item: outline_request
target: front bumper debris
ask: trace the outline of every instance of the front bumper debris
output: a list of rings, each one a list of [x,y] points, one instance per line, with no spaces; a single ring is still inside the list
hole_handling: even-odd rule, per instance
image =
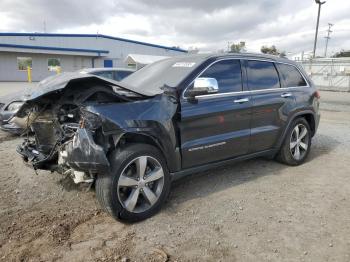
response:
[[[48,169],[46,168],[45,167],[45,161],[48,157],[44,154],[38,151],[34,142],[26,139],[22,144],[18,146],[16,150],[21,156],[24,161],[25,162],[29,164],[35,169]]]
[[[66,144],[65,149],[67,153],[65,159],[66,164],[75,170],[96,173],[101,172],[105,172],[109,170],[110,164],[102,147],[96,144],[94,140],[91,132],[84,128],[79,128],[76,132],[75,136],[71,141]]]

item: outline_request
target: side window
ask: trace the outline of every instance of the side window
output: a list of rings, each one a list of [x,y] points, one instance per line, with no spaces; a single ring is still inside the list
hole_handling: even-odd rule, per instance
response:
[[[56,58],[49,58],[48,61],[48,71],[52,71],[57,72],[61,70],[61,66],[60,59]]]
[[[281,74],[281,79],[282,77],[286,86],[284,87],[296,87],[307,86],[307,84],[305,80],[298,70],[294,66],[285,64],[278,64]]]
[[[23,71],[27,70],[28,67],[32,68],[32,58],[30,57],[17,57],[17,65],[18,70]]]
[[[204,71],[200,76],[201,77],[215,78],[217,80],[219,88],[219,93],[235,92],[242,91],[242,78],[240,60],[223,60],[214,64]]]
[[[280,88],[280,83],[278,73],[275,67],[274,63],[270,62],[260,61],[255,61],[251,60],[247,62],[248,84],[250,90],[260,90],[269,89]]]

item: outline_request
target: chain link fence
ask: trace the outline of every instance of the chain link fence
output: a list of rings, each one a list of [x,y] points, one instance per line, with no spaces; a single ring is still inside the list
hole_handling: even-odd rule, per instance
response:
[[[310,60],[298,61],[303,67],[306,71],[320,90],[341,91],[346,92],[350,92],[350,58],[323,58],[321,59],[314,59]]]

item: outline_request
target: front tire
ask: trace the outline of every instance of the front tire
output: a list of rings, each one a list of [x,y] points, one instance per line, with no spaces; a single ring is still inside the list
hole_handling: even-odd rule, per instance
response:
[[[283,142],[282,146],[277,156],[277,160],[287,165],[296,166],[304,163],[310,151],[311,145],[311,130],[309,125],[307,121],[303,118],[296,118],[292,123]]]
[[[113,151],[110,158],[111,168],[111,172],[107,174],[99,174],[96,181],[96,192],[97,198],[101,205],[110,215],[116,219],[127,222],[134,222],[146,219],[158,212],[169,194],[170,188],[170,176],[163,156],[159,150],[153,146],[146,144],[132,144],[123,149]]]

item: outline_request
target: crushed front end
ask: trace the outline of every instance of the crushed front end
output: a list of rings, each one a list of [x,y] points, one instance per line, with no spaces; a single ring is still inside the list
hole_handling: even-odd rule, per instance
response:
[[[142,97],[134,93],[124,91],[120,93],[109,86],[95,86],[90,82],[85,82],[86,86],[81,82],[63,91],[51,93],[34,100],[26,102],[19,112],[14,117],[13,121],[21,126],[25,130],[24,140],[22,144],[17,147],[17,151],[22,157],[24,161],[35,169],[48,170],[67,175],[71,175],[75,183],[86,182],[93,182],[94,178],[97,173],[106,172],[109,170],[109,162],[107,156],[111,143],[108,136],[103,135],[100,117],[83,110],[87,106],[92,106],[102,104],[116,104],[142,99]]]
[[[42,114],[35,119],[30,125],[30,129],[34,137],[29,136],[25,138],[22,144],[17,147],[17,151],[22,157],[25,162],[29,164],[35,169],[40,169],[54,171],[64,174],[71,175],[75,183],[86,182],[92,182],[94,175],[99,172],[106,172],[109,168],[109,163],[106,156],[108,148],[97,144],[95,140],[102,142],[101,138],[97,139],[100,131],[96,128],[88,129],[83,126],[85,121],[82,116],[77,122],[66,122],[62,123],[59,119],[52,115],[48,114]]]

